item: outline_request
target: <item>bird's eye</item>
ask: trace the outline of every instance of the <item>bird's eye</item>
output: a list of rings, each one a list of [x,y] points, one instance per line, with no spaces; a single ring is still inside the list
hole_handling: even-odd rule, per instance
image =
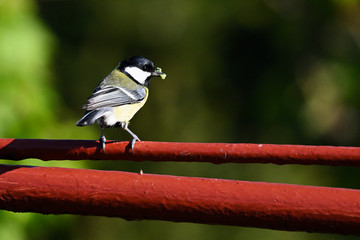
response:
[[[148,65],[144,65],[143,68],[144,71],[148,71],[149,70],[149,66]]]

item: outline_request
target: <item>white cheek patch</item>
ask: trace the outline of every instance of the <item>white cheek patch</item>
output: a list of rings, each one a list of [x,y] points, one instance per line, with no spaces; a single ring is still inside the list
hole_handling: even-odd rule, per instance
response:
[[[146,72],[136,67],[127,67],[126,66],[125,71],[129,74],[137,81],[142,84],[144,84],[146,79],[150,76],[151,76],[151,73],[147,72]]]

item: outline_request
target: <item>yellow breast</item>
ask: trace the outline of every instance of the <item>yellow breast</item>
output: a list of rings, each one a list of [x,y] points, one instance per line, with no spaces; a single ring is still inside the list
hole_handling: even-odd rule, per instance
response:
[[[131,120],[132,118],[140,108],[142,108],[146,101],[147,101],[148,95],[148,90],[146,87],[146,95],[145,97],[141,102],[133,104],[129,104],[121,106],[115,107],[113,109],[113,117],[119,122],[127,122]]]

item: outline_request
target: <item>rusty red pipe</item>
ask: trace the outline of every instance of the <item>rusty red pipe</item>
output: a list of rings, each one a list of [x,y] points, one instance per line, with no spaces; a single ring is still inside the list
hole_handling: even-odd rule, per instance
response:
[[[119,217],[129,220],[140,220],[144,219],[165,220],[177,222],[187,222],[243,226],[283,230],[349,234],[360,235],[360,191],[349,189],[303,186],[294,185],[187,177],[129,173],[125,172],[59,168],[14,166],[0,165],[0,209],[18,212],[34,212],[48,214],[74,214]]]
[[[29,158],[36,158],[44,160],[81,160],[85,159],[96,160],[128,160],[143,161],[147,160],[156,161],[174,161],[197,162],[211,162],[216,164],[227,163],[262,163],[285,164],[309,164],[343,166],[360,166],[360,148],[356,147],[311,146],[293,145],[253,144],[208,143],[187,143],[165,142],[153,142],[141,141],[136,143],[133,152],[129,148],[129,142],[124,142],[108,141],[106,145],[106,153],[103,152],[98,141],[82,140],[53,140],[31,139],[0,139],[0,159],[7,159],[17,160]]]

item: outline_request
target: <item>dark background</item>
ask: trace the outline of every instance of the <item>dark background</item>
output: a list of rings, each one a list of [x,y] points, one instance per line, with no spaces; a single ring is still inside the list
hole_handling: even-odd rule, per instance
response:
[[[142,140],[163,141],[257,143],[358,146],[360,142],[359,128],[360,112],[360,5],[358,1],[278,1],[274,0],[244,1],[140,1],[19,1],[0,1],[0,137],[66,139],[98,139],[100,132],[97,126],[78,128],[75,123],[83,114],[81,106],[103,77],[113,70],[120,60],[135,55],[142,55],[150,59],[167,74],[166,80],[154,79],[151,83],[148,103],[132,120],[130,127]],[[354,239],[346,236],[278,231],[248,228],[154,221],[138,221],[130,222],[120,219],[63,215],[59,216],[34,214],[12,213],[3,211],[0,215],[0,239],[222,239]],[[38,160],[25,160],[21,164],[118,170],[162,174],[287,183],[335,187],[359,188],[359,168],[314,166],[283,166],[252,164],[237,164],[217,165],[202,163],[165,163],[118,161],[95,162],[85,161],[42,162]],[[129,135],[120,129],[108,129],[105,133],[108,139],[129,140]],[[1,161],[5,163],[19,164],[19,162]]]

